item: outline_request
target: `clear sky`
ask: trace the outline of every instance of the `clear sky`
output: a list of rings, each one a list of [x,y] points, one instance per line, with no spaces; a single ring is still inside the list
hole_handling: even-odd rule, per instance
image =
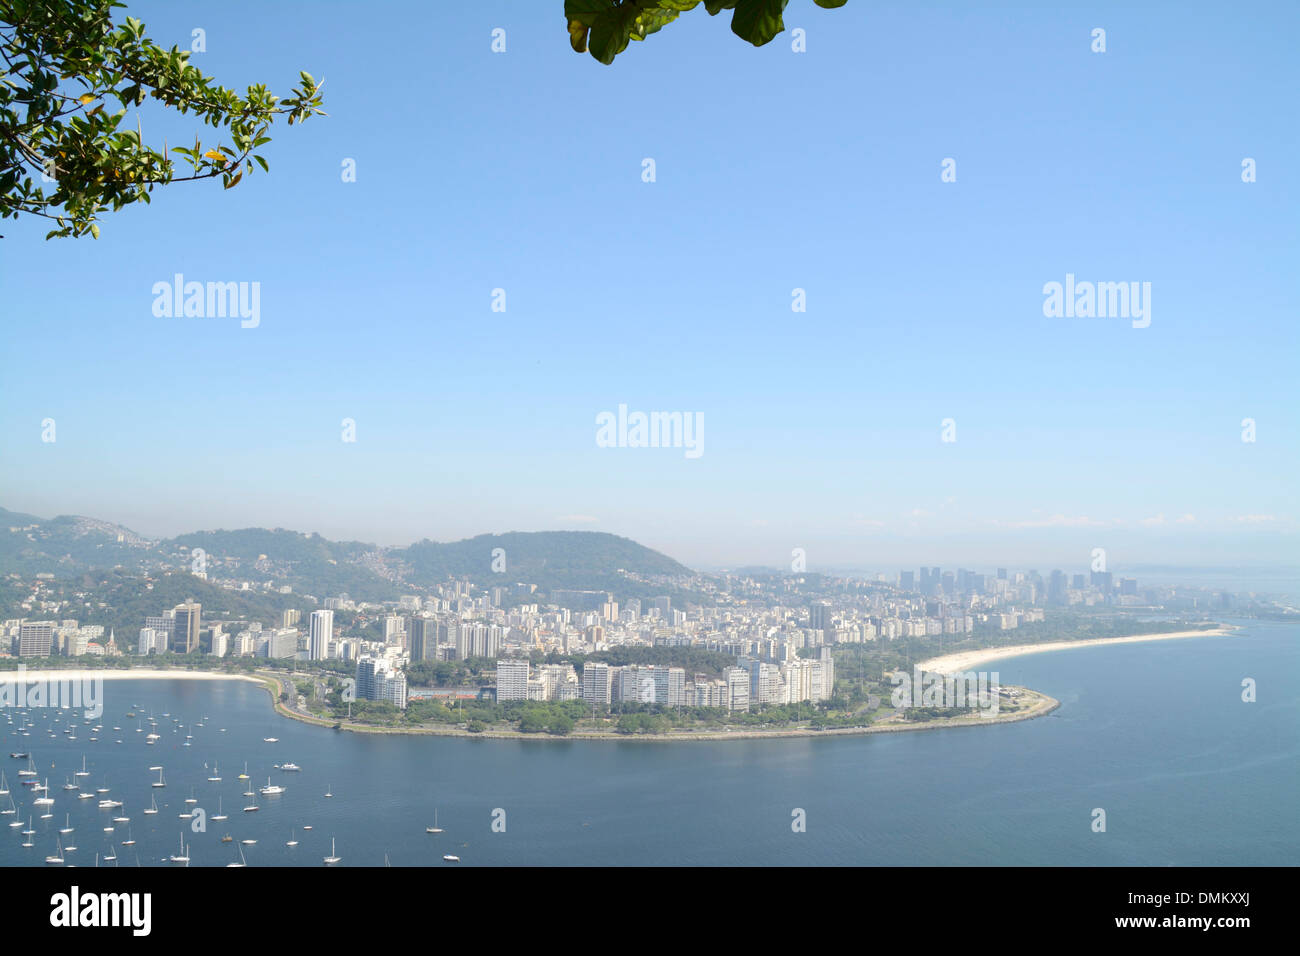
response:
[[[285,94],[302,68],[324,79],[326,117],[272,132],[270,170],[225,193],[218,183],[180,184],[102,222],[102,239],[43,241],[40,223],[0,222],[4,365],[0,381],[0,505],[41,515],[87,513],[157,536],[210,527],[280,526],[390,544],[499,531],[572,528],[622,533],[695,566],[789,563],[791,548],[806,548],[808,566],[1086,565],[1092,547],[1106,547],[1112,563],[1296,563],[1298,253],[1296,4],[864,3],[829,11],[791,0],[783,36],[756,50],[698,8],[606,67],[569,49],[560,0],[276,3],[128,3],[159,42],[190,47],[193,28],[207,31],[199,66],[237,89],[257,80]],[[1150,282],[1150,327],[1135,329],[1127,318],[1045,317],[1043,286],[1071,273],[1080,281]],[[703,450],[597,447],[596,416],[621,404],[640,411],[689,411],[703,415]],[[260,320],[154,317],[154,283],[186,280],[260,282]],[[144,117],[145,137],[180,144],[200,129],[191,118]],[[806,53],[791,51],[792,28],[806,29]],[[791,311],[794,288],[806,289],[807,312]],[[1256,160],[1257,182],[1241,182],[1245,157]],[[495,27],[506,30],[506,53],[490,50]],[[42,442],[42,419],[56,420],[56,442]],[[956,182],[940,181],[944,159],[956,160]],[[343,418],[356,421],[356,442],[341,440]],[[1091,51],[1096,27],[1106,29],[1106,52]],[[496,288],[506,290],[506,312],[491,311]]]

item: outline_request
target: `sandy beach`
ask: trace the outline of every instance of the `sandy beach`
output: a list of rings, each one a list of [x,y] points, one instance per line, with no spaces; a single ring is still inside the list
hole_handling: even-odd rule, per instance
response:
[[[994,661],[1023,655],[1094,646],[1211,636],[1221,636],[1231,633],[1232,629],[1224,626],[1206,630],[1193,630],[1074,641],[1063,641],[1026,645],[978,649],[945,655],[920,662],[917,666],[923,671],[950,674],[968,671]]]

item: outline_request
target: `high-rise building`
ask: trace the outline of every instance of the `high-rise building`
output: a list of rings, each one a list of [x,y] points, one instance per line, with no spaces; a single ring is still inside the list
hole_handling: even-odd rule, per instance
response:
[[[199,650],[199,637],[201,622],[201,605],[192,601],[187,602],[176,606],[173,611],[174,617],[171,644],[171,649],[174,653],[185,654]]]
[[[324,660],[329,658],[330,652],[330,645],[333,635],[333,610],[318,610],[312,612],[310,618],[309,641],[308,648],[310,660]]]
[[[530,661],[524,657],[514,659],[502,659],[497,661],[497,701],[528,700],[528,684],[530,672]]]
[[[165,645],[165,637],[160,638],[159,632],[151,627],[140,628],[136,653],[143,657],[160,650],[160,645]]]
[[[608,706],[611,697],[612,675],[609,665],[605,663],[589,661],[583,664],[582,673],[582,699],[588,703]]]
[[[395,615],[385,617],[384,626],[384,640],[386,644],[392,645],[403,644],[405,637],[405,618]]]
[[[287,659],[292,658],[298,653],[299,633],[298,628],[281,628],[268,632],[263,646],[265,657],[275,659]]]
[[[729,667],[724,670],[723,679],[725,686],[724,693],[725,699],[723,706],[732,711],[748,711],[750,706],[750,678],[749,671],[742,667]]]
[[[153,650],[159,653],[167,652],[170,648],[175,619],[174,612],[169,610],[160,615],[146,616],[144,625],[145,629],[152,629],[157,636]]]
[[[407,706],[407,689],[405,676],[389,659],[363,655],[358,661],[356,673],[356,694],[359,699],[386,701],[393,704],[401,710]]]
[[[775,665],[754,660],[749,662],[750,687],[749,701],[756,704],[773,703],[780,703],[778,692],[780,684],[780,669]]]
[[[19,657],[47,657],[52,656],[55,633],[58,627],[57,622],[52,621],[22,622],[19,631]]]
[[[832,605],[826,601],[815,601],[810,606],[810,629],[826,631],[831,627],[831,617]]]
[[[915,590],[914,579],[914,571],[901,571],[899,575],[899,586],[902,591],[910,592]]]
[[[1050,575],[1047,594],[1047,598],[1050,603],[1057,604],[1061,604],[1065,603],[1066,597],[1066,577],[1063,571],[1057,570],[1053,570]]]
[[[437,659],[438,631],[438,623],[434,618],[415,617],[410,620],[408,643],[409,657],[412,662]]]

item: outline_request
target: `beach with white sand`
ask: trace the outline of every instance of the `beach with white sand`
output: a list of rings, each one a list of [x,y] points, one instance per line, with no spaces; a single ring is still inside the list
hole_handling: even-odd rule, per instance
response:
[[[1095,646],[1200,637],[1229,635],[1235,629],[1225,625],[1221,625],[1213,629],[1179,631],[1110,638],[1102,638],[976,649],[949,654],[924,661],[917,665],[922,671],[949,674],[969,671],[994,661],[1031,654]]]

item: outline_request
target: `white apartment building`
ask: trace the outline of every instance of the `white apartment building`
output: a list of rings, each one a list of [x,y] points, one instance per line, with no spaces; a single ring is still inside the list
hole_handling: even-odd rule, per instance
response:
[[[528,659],[501,659],[497,661],[497,701],[529,700],[529,687],[530,663]]]

